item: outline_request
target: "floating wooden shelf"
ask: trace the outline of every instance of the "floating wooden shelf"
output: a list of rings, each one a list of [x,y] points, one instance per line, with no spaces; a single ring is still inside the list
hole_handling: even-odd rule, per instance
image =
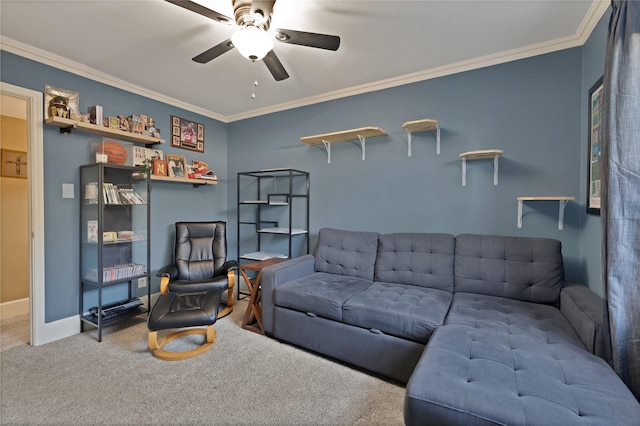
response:
[[[161,143],[165,143],[163,139],[133,133],[89,123],[76,121],[60,117],[50,117],[45,120],[45,124],[61,128],[61,130],[68,130],[75,129],[84,132],[98,135],[103,137],[107,137],[150,145]]]
[[[175,177],[161,176],[155,175],[151,175],[150,178],[152,180],[172,182],[181,183],[187,183],[195,185],[215,185],[219,182],[216,180],[194,179]]]
[[[430,119],[421,119],[419,120],[409,121],[404,123],[402,126],[406,131],[408,135],[408,156],[411,157],[411,153],[412,133],[414,133],[437,130],[437,134],[436,138],[437,146],[436,152],[439,156],[440,152],[440,128],[438,120]]]
[[[482,150],[465,152],[458,155],[462,162],[462,186],[466,186],[466,161],[469,160],[494,159],[494,185],[498,185],[498,161],[499,157],[503,155],[503,150],[492,149],[488,150]]]
[[[518,205],[518,218],[517,227],[522,229],[522,219],[523,201],[559,201],[558,229],[561,230],[563,229],[564,219],[564,210],[567,202],[575,200],[575,197],[569,196],[524,196],[520,197],[517,197]]]
[[[387,135],[385,131],[378,127],[373,127],[369,126],[360,128],[323,134],[303,137],[301,137],[301,142],[308,145],[316,145],[323,144],[328,156],[328,163],[330,163],[331,157],[330,143],[352,141],[359,140],[362,152],[362,160],[365,160],[365,146],[366,138],[383,136]]]

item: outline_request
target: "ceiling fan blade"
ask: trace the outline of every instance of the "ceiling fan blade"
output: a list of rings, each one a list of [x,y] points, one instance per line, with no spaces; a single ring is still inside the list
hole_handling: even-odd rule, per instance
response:
[[[285,29],[277,29],[275,35],[276,40],[286,43],[299,45],[323,49],[335,51],[339,48],[340,42],[340,37],[338,36],[314,33]]]
[[[281,81],[289,78],[289,75],[285,69],[273,50],[271,50],[263,59],[263,61],[273,76],[276,81]]]
[[[221,43],[196,56],[192,58],[193,61],[204,64],[214,59],[230,50],[234,48],[230,38]]]
[[[214,11],[203,6],[197,3],[191,1],[179,0],[165,0],[168,2],[173,4],[184,8],[188,10],[206,17],[219,22],[230,25],[235,22],[233,19],[222,14]]]

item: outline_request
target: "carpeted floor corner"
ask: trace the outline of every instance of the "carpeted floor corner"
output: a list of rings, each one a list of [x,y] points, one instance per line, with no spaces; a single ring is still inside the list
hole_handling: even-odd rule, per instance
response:
[[[130,320],[126,325],[108,328],[101,343],[95,341],[95,330],[37,347],[22,343],[11,333],[12,323],[2,322],[2,346],[0,354],[0,424],[46,424],[83,425],[87,424],[240,425],[402,425],[403,387],[341,364],[241,328],[240,323],[246,307],[246,301],[240,301],[231,315],[217,322],[218,339],[216,345],[203,355],[187,360],[170,362],[156,359],[148,352],[146,323],[142,317]],[[201,337],[192,336],[192,344],[199,344]]]

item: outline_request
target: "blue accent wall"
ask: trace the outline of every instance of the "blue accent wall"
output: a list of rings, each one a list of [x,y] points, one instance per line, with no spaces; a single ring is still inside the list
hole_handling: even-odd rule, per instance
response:
[[[227,216],[227,128],[225,123],[85,78],[7,52],[1,51],[1,76],[3,82],[42,92],[49,85],[79,92],[80,110],[85,111],[92,105],[103,105],[105,116],[143,114],[154,118],[162,136],[168,140],[170,115],[176,115],[205,125],[205,154],[200,154],[185,150],[171,148],[166,144],[159,146],[164,152],[185,156],[189,162],[198,158],[208,163],[220,179],[220,184],[195,188],[187,184],[153,182],[151,194],[151,253],[152,293],[159,290],[159,279],[154,276],[157,269],[170,261],[173,247],[174,222],[180,220],[224,220]],[[44,125],[45,280],[45,321],[49,322],[79,314],[79,199],[80,195],[79,166],[90,162],[90,142],[100,137],[80,132],[61,134],[58,128]],[[62,183],[74,183],[76,196],[72,199],[62,199]]]
[[[587,41],[582,47],[582,65],[581,138],[582,142],[581,153],[582,167],[580,173],[582,183],[580,198],[585,207],[582,211],[582,228],[580,244],[580,258],[582,262],[581,268],[583,272],[582,281],[588,283],[593,291],[602,296],[604,291],[602,283],[601,268],[601,225],[600,216],[586,214],[587,184],[587,166],[589,129],[588,94],[589,90],[604,73],[604,66],[606,51],[606,40],[610,13],[606,13],[595,28]]]
[[[96,104],[103,105],[106,115],[142,113],[154,117],[163,137],[169,136],[169,115],[177,115],[206,125],[205,155],[162,146],[165,152],[206,160],[221,180],[219,185],[195,188],[190,185],[153,182],[151,199],[151,274],[171,259],[174,221],[182,220],[228,220],[229,254],[236,256],[236,173],[278,167],[291,167],[311,173],[311,240],[313,248],[320,227],[396,232],[492,233],[505,235],[547,237],[562,240],[567,279],[586,283],[600,295],[600,217],[585,214],[586,185],[587,91],[603,71],[607,13],[584,46],[467,72],[225,124],[219,121],[2,51],[0,76],[3,82],[42,92],[46,84],[80,92],[80,110]],[[50,322],[78,314],[79,224],[79,166],[90,162],[90,141],[98,137],[78,132],[62,136],[56,127],[44,126],[45,232],[45,321]],[[322,146],[313,147],[302,144],[299,137],[365,126],[381,126],[389,135],[366,140],[366,161],[362,161],[358,143],[333,143],[331,165]],[[566,206],[564,231],[557,230],[558,202],[525,203],[522,229],[517,228],[517,196],[568,195],[577,197]],[[460,152],[482,149],[503,149],[505,154],[499,161],[499,186],[493,186],[493,161],[484,160],[468,162],[467,186],[462,188]],[[411,158],[407,154],[407,136],[401,126],[404,122],[424,118],[439,119],[442,129],[441,155],[436,155],[435,132],[414,133]],[[61,183],[75,183],[75,199],[62,199]],[[152,291],[158,291],[158,278],[152,278]],[[278,90],[278,84],[272,81],[270,90]]]
[[[389,232],[493,233],[505,235],[551,237],[562,241],[568,279],[579,280],[582,276],[579,246],[584,206],[581,199],[582,135],[581,109],[582,95],[582,57],[580,47],[462,73],[231,123],[228,128],[229,146],[229,180],[238,172],[277,167],[290,167],[311,172],[311,233],[313,242],[320,227]],[[389,135],[366,140],[366,160],[362,160],[358,143],[334,143],[331,148],[331,164],[327,164],[327,156],[322,145],[311,147],[300,143],[300,137],[366,126],[380,126]],[[461,186],[461,152],[483,149],[503,149],[504,155],[499,161],[499,185],[493,186],[493,162],[489,160],[468,161],[467,186]],[[569,195],[577,198],[566,206],[564,230],[558,230],[558,201],[525,203],[522,229],[517,228],[517,196]],[[415,133],[413,137],[411,158],[407,152],[407,136],[402,127],[403,122],[423,118],[438,119],[441,125],[441,155],[436,155],[435,132]],[[229,193],[229,223],[234,222],[235,192]]]

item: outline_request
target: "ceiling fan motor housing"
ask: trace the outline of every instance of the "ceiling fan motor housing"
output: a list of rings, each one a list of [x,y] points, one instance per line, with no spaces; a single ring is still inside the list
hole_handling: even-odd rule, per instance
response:
[[[268,31],[271,20],[272,8],[275,1],[262,1],[240,0],[232,0],[232,4],[234,12],[234,17],[237,25],[242,26],[256,26],[264,31]]]

